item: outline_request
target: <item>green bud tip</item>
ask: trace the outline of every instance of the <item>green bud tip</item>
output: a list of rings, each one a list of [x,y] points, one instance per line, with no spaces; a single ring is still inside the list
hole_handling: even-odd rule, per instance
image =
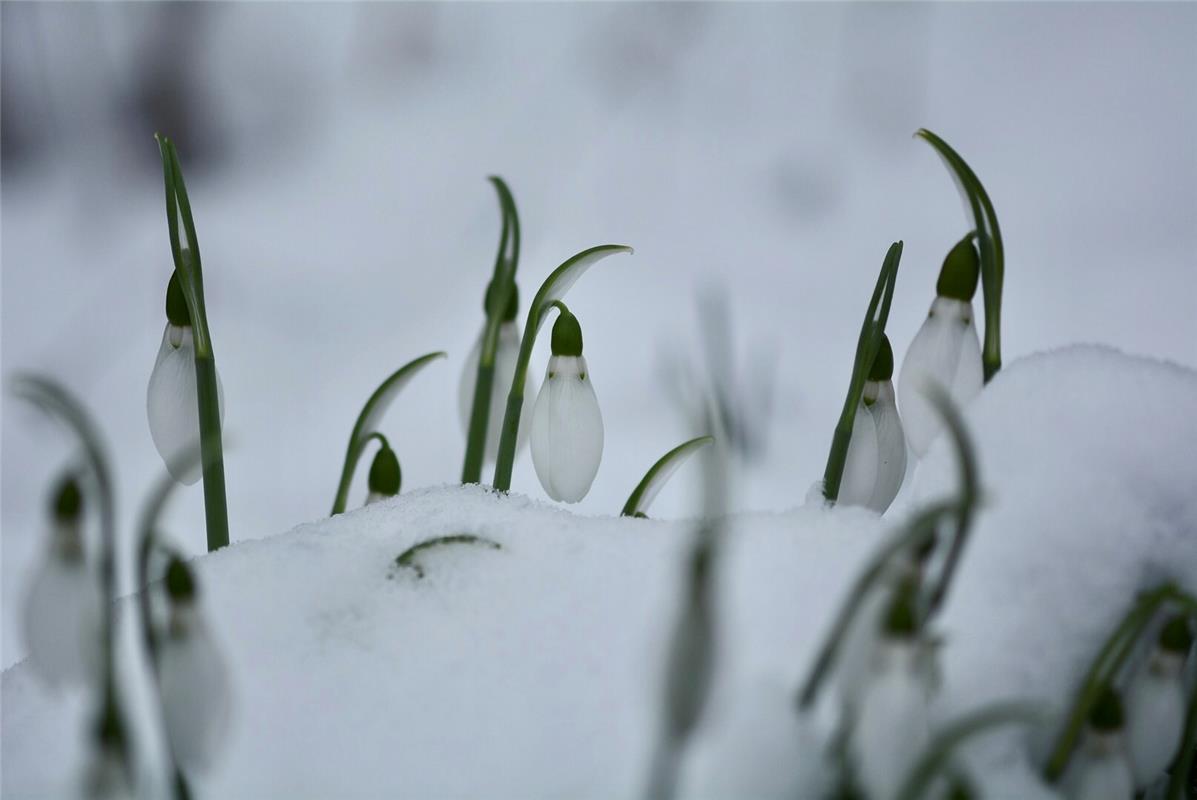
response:
[[[191,325],[190,315],[177,273],[173,271],[167,287],[165,303],[166,316],[170,324],[177,326],[187,326]]]
[[[190,569],[183,560],[176,556],[171,558],[166,571],[165,582],[168,595],[173,603],[182,603],[192,601],[196,594],[196,586]]]
[[[914,581],[905,581],[894,591],[894,596],[888,609],[883,624],[883,630],[889,638],[907,639],[912,638],[917,634],[918,626],[917,616],[915,610],[915,600],[917,585]]]
[[[1089,725],[1095,730],[1101,732],[1114,732],[1122,729],[1124,722],[1124,715],[1122,701],[1117,691],[1107,684],[1102,689],[1091,709],[1088,717]]]
[[[502,322],[509,322],[514,320],[518,314],[519,298],[518,286],[512,282],[507,305],[503,311]],[[492,307],[497,303],[497,289],[493,280],[488,284],[484,299],[484,310],[489,316]]]
[[[63,478],[54,497],[53,512],[56,519],[63,522],[73,522],[79,518],[82,507],[82,495],[78,483],[73,475]]]
[[[369,472],[368,487],[370,492],[386,496],[393,496],[399,494],[401,483],[401,472],[398,460],[393,450],[385,445],[379,449],[374,458]]]
[[[887,381],[892,379],[894,365],[892,348],[887,336],[883,333],[879,347],[868,375],[868,381]]]
[[[937,296],[945,297],[970,302],[975,294],[978,282],[980,265],[978,253],[972,241],[974,234],[970,232],[951,249],[945,258],[937,283]]]
[[[582,356],[583,342],[581,327],[576,317],[570,312],[562,310],[554,324],[551,339],[551,348],[553,356]]]
[[[1186,656],[1193,643],[1193,636],[1187,618],[1182,615],[1175,615],[1163,627],[1158,640],[1160,648],[1166,651]]]

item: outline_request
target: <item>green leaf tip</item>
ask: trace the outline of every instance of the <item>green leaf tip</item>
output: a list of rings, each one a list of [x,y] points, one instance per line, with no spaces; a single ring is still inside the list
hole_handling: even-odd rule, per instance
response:
[[[368,476],[368,487],[370,492],[386,496],[394,496],[400,492],[401,482],[401,472],[399,463],[395,452],[384,442],[374,457]]]
[[[581,356],[583,349],[582,329],[576,317],[562,304],[558,304],[561,310],[559,315],[553,326],[551,337],[551,350],[553,356]]]
[[[892,348],[887,336],[883,333],[867,379],[873,381],[887,381],[892,379],[894,364],[894,360]]]
[[[166,572],[165,583],[167,593],[173,603],[184,603],[192,601],[196,595],[196,585],[190,569],[181,558],[175,556],[170,559]]]
[[[1160,649],[1183,656],[1187,655],[1193,643],[1193,636],[1188,619],[1184,616],[1179,614],[1172,617],[1162,628],[1158,640]]]
[[[980,275],[980,259],[973,241],[974,233],[971,233],[954,245],[945,258],[938,278],[936,290],[938,296],[970,302],[975,295]]]
[[[1120,694],[1107,683],[1101,690],[1089,712],[1088,723],[1094,730],[1105,733],[1121,730],[1124,724],[1124,712]]]
[[[62,522],[74,522],[79,518],[82,508],[82,495],[78,482],[74,475],[67,475],[60,482],[55,493],[53,503],[53,512],[56,519]]]
[[[700,449],[715,442],[714,437],[705,435],[689,440],[673,448],[653,464],[628,498],[621,512],[621,516],[640,518],[648,518],[644,511],[651,503],[663,486],[688,458]]]
[[[183,291],[180,284],[177,271],[172,271],[168,284],[165,299],[165,310],[167,319],[170,324],[181,327],[191,325],[191,317]]]

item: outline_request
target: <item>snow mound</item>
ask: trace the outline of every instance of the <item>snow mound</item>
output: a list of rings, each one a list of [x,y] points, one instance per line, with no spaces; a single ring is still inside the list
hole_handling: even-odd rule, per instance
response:
[[[300,797],[632,797],[641,795],[659,724],[664,653],[680,596],[679,577],[693,523],[583,517],[516,495],[500,497],[476,487],[431,488],[196,559],[206,609],[232,668],[237,702],[233,734],[213,774],[197,782],[198,795],[223,798]],[[1087,346],[1027,358],[1005,369],[968,409],[967,418],[978,444],[986,502],[940,624],[945,636],[945,683],[934,713],[945,720],[994,700],[1025,699],[1057,708],[1136,589],[1166,577],[1197,587],[1197,461],[1197,374],[1182,368]],[[708,716],[689,747],[681,783],[686,797],[794,797],[818,777],[815,727],[793,715],[793,693],[851,580],[888,525],[866,510],[805,507],[787,513],[734,515],[718,567],[718,664]],[[2,674],[2,751],[4,796],[65,796],[74,789],[84,756],[81,697],[50,695],[23,661]],[[992,735],[970,750],[969,760],[993,795],[1042,795],[1025,754],[1034,743],[1018,732]],[[502,550],[462,545],[422,554],[425,577],[394,565],[396,555],[422,539],[463,532],[494,539]],[[909,496],[927,499],[950,490],[955,474],[945,442],[939,441],[920,467]],[[796,502],[810,476],[794,476]],[[138,684],[141,665],[132,665],[125,682]]]

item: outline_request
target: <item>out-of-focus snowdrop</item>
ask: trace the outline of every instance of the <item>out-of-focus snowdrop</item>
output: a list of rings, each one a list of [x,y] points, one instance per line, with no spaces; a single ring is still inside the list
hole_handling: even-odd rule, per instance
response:
[[[582,331],[576,317],[562,306],[551,336],[552,355],[545,380],[533,409],[530,436],[533,462],[538,477],[547,494],[554,500],[575,503],[585,497],[597,473],[602,455],[604,436],[602,417],[583,353]]]
[[[871,672],[859,699],[859,712],[852,724],[849,753],[856,770],[857,782],[871,800],[893,800],[910,769],[926,748],[930,739],[926,651],[918,633],[918,618],[915,606],[916,586],[909,582],[896,592],[883,622],[881,639],[877,646]]]
[[[858,405],[838,499],[840,504],[859,505],[883,514],[896,496],[905,476],[907,455],[902,423],[898,413],[892,381],[893,353],[887,337],[883,334],[878,352],[864,385],[861,401]]]
[[[1183,667],[1193,641],[1187,618],[1177,615],[1166,624],[1148,661],[1127,690],[1127,735],[1136,788],[1142,791],[1159,778],[1175,756],[1179,747],[1184,726],[1185,690],[1182,679]]]
[[[932,305],[928,317],[916,335],[905,355],[898,381],[898,394],[905,433],[911,448],[920,458],[942,428],[942,419],[925,395],[925,389],[929,382],[941,385],[957,405],[964,406],[982,390],[984,379],[980,345],[974,321],[972,299],[976,291],[979,273],[979,258],[970,234],[955,245],[945,258],[937,284],[937,296]]]
[[[401,485],[401,471],[397,456],[386,441],[382,440],[381,445],[373,460],[368,477],[368,487],[366,505],[395,496],[399,493]]]
[[[123,726],[111,698],[107,698],[94,730],[94,749],[83,775],[83,796],[89,800],[133,800],[136,796],[131,780],[126,739]]]
[[[494,363],[494,375],[489,402],[489,411],[484,461],[491,464],[497,457],[507,393],[515,374],[522,337],[519,325],[516,321],[519,299],[517,289],[512,285],[510,298],[500,325]],[[478,370],[486,330],[485,325],[465,360],[459,384],[459,411],[463,433],[468,437]],[[529,420],[536,391],[535,380],[528,375],[521,420]],[[528,425],[524,421],[520,426],[517,439],[517,452],[523,448],[528,438]],[[484,309],[489,306],[493,290],[493,283],[488,289]]]
[[[159,351],[147,388],[147,413],[151,436],[160,455],[174,478],[182,484],[193,485],[201,475],[200,466],[186,456],[200,441],[197,391],[196,356],[190,315],[176,273],[172,273],[166,293],[166,311],[167,321]],[[217,374],[217,392],[220,415],[223,422],[224,407],[223,389]]]
[[[100,663],[103,628],[103,606],[101,590],[95,574],[88,567],[83,548],[83,530],[82,495],[75,478],[67,477],[60,485],[55,495],[52,511],[53,520],[49,546],[31,584],[24,609],[24,630],[32,664],[37,672],[51,685],[84,684],[97,673]]]
[[[158,656],[159,678],[164,720],[169,743],[178,765],[186,772],[199,771],[211,766],[227,736],[231,716],[232,696],[226,664],[208,629],[197,600],[195,583],[190,568],[178,557],[172,559],[167,569],[165,581],[170,603],[170,615]]]
[[[1124,741],[1124,712],[1121,698],[1114,689],[1106,687],[1090,711],[1083,749],[1067,782],[1067,795],[1070,800],[1130,800],[1134,795],[1134,778]]]

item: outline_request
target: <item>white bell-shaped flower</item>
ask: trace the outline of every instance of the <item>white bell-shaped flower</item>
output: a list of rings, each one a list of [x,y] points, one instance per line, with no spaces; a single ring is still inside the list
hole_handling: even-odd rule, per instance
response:
[[[905,435],[896,404],[892,382],[893,358],[888,338],[883,335],[880,349],[864,385],[861,402],[858,406],[837,502],[842,504],[863,506],[882,514],[897,495],[905,476],[907,456]]]
[[[1184,727],[1185,691],[1183,680],[1183,666],[1192,644],[1192,635],[1185,617],[1177,616],[1168,622],[1161,632],[1158,643],[1145,668],[1141,670],[1128,689],[1126,697],[1128,747],[1137,790],[1144,790],[1160,777],[1175,757],[1180,744]]]
[[[187,772],[205,770],[213,764],[227,735],[231,720],[232,696],[228,668],[200,613],[190,572],[182,561],[173,559],[167,573],[166,582],[172,605],[168,628],[162,639],[158,657],[159,685],[168,740],[178,764]]]
[[[1066,781],[1066,794],[1070,800],[1131,800],[1134,796],[1134,777],[1123,739],[1124,719],[1121,701],[1116,692],[1108,688],[1099,699],[1091,712],[1083,749],[1077,756],[1077,760]]]
[[[882,639],[878,646],[872,672],[860,697],[858,713],[853,723],[849,745],[859,784],[871,800],[893,800],[908,772],[931,740],[925,672],[926,659],[917,635],[913,589],[899,591],[888,611]]]
[[[555,323],[552,335],[552,353],[545,381],[533,407],[530,435],[533,463],[538,477],[547,494],[554,500],[574,503],[585,497],[595,477],[601,460],[604,437],[602,417],[582,349],[581,329],[575,316],[563,310]]]
[[[500,326],[495,355],[493,379],[490,400],[484,461],[490,463],[496,461],[508,394],[515,374],[521,342],[520,328],[515,319],[518,309],[518,294],[514,288]],[[485,325],[465,360],[459,383],[459,412],[463,434],[468,437],[477,378],[477,373],[485,332]],[[536,382],[529,374],[526,378],[521,421],[517,436],[517,452],[523,448],[527,440],[532,403],[536,395]],[[488,303],[492,289],[488,286]]]
[[[102,648],[104,603],[96,575],[89,569],[83,554],[81,496],[74,481],[69,478],[57,492],[51,544],[31,583],[24,608],[24,632],[30,659],[36,671],[52,686],[85,684],[99,670]]]
[[[160,455],[174,478],[185,485],[195,484],[201,474],[201,468],[192,454],[200,442],[195,351],[192,326],[176,277],[173,273],[167,292],[167,322],[158,354],[147,388],[147,414],[151,436]],[[224,414],[223,386],[217,373],[218,404],[222,423]],[[188,464],[184,469],[179,464]]]
[[[939,384],[958,405],[963,406],[981,391],[984,381],[980,344],[974,322],[972,298],[975,293],[979,271],[979,259],[969,236],[954,246],[945,259],[937,287],[937,294],[927,318],[908,349],[899,375],[898,395],[906,437],[914,453],[921,458],[942,428],[942,420],[925,393],[927,385]]]

